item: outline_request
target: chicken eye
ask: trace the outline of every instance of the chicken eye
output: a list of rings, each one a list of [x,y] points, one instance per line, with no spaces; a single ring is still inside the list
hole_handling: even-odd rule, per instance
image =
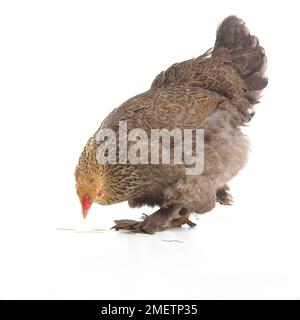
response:
[[[99,197],[103,196],[103,192],[101,191],[99,191],[97,195]]]

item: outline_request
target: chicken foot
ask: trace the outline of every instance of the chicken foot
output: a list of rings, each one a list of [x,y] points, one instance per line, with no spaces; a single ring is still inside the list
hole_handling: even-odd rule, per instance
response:
[[[230,191],[228,186],[226,184],[224,187],[217,190],[216,194],[216,198],[217,202],[218,202],[223,205],[231,205],[233,201],[233,199],[229,192]]]
[[[120,220],[115,221],[116,225],[112,227],[116,230],[126,230],[137,233],[141,233],[154,234],[155,232],[164,230],[170,228],[174,228],[179,227],[182,225],[187,224],[191,227],[194,227],[196,224],[189,220],[190,213],[185,208],[175,207],[170,207],[166,208],[161,208],[157,210],[157,211],[150,215],[142,215],[143,220],[139,221],[126,219]]]

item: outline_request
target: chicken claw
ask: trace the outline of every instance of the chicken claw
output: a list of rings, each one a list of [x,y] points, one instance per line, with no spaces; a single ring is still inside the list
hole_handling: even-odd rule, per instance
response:
[[[226,184],[224,187],[218,190],[217,189],[216,195],[216,199],[220,204],[225,205],[232,205],[233,199],[229,192],[229,188]]]
[[[186,224],[193,227],[197,225],[188,219],[189,213],[181,217],[176,216],[176,218],[173,217],[174,212],[173,208],[161,208],[155,212],[151,215],[147,215],[143,214],[143,221],[129,220],[130,219],[117,220],[115,221],[116,225],[111,228],[117,230],[127,230],[135,233],[139,233],[154,234],[155,232],[164,230],[170,228],[176,228]]]

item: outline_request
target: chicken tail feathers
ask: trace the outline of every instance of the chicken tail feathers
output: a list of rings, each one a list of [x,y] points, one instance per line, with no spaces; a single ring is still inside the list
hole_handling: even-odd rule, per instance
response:
[[[235,16],[229,16],[221,23],[217,31],[216,41],[213,52],[213,56],[217,56],[229,53],[232,65],[237,71],[239,75],[243,80],[246,86],[246,91],[245,95],[251,105],[258,103],[261,91],[267,86],[268,81],[264,74],[266,69],[267,59],[265,53],[264,48],[260,46],[258,38],[252,35],[251,35],[244,22]]]

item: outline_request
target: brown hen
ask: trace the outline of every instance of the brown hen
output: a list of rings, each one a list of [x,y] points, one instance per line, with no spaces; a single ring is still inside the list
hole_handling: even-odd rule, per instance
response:
[[[261,90],[267,86],[267,80],[264,76],[266,58],[264,50],[259,44],[258,39],[250,34],[243,21],[234,16],[229,16],[218,27],[215,47],[197,58],[174,64],[156,77],[148,91],[130,99],[111,112],[101,125],[99,129],[88,141],[80,157],[75,173],[77,193],[82,207],[84,218],[93,202],[105,205],[127,201],[131,207],[139,207],[144,205],[159,206],[158,210],[151,215],[143,217],[142,221],[128,220],[117,220],[115,230],[123,229],[135,232],[153,233],[157,231],[186,224],[195,226],[188,218],[192,212],[203,214],[213,209],[217,202],[227,205],[231,203],[231,198],[227,184],[245,165],[248,151],[248,142],[240,127],[249,122],[254,114],[253,107],[258,101]],[[100,129],[110,128],[118,133],[120,121],[127,121],[127,130],[142,128],[150,135],[151,129],[193,129],[200,128],[204,130],[204,168],[200,175],[186,175],[187,164],[131,164],[127,162],[123,164],[100,164],[96,155],[101,143],[97,137]],[[116,150],[118,160],[120,151]]]

